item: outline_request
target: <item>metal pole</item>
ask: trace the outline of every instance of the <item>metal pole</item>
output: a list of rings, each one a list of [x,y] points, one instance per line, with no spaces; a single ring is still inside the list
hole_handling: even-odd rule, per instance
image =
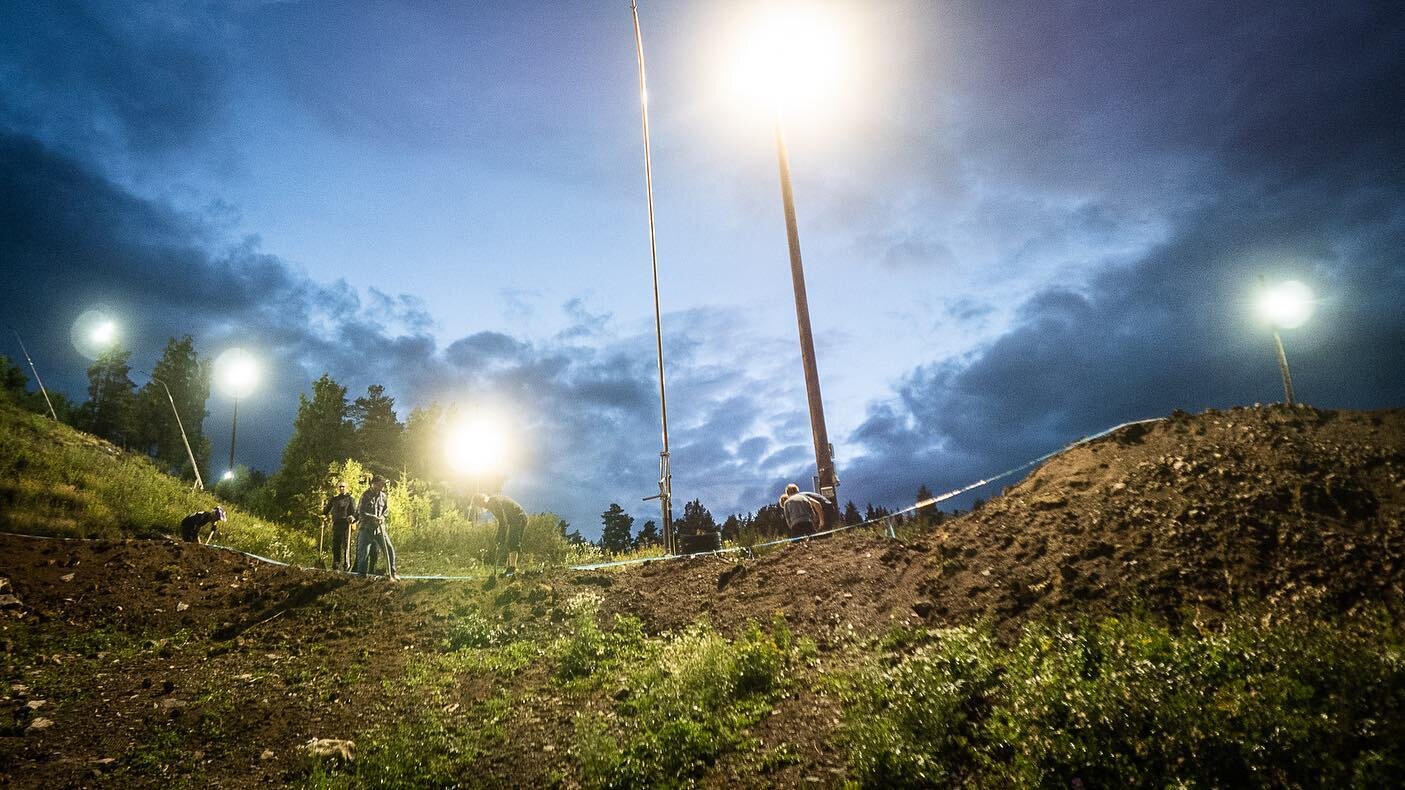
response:
[[[228,473],[232,475],[233,473],[235,461],[235,445],[237,434],[238,396],[234,396],[230,454],[228,469]]]
[[[28,352],[17,330],[13,330],[16,338],[19,343],[22,350],[34,376],[37,384],[47,404],[53,419],[58,422],[56,413],[46,389]]]
[[[1275,329],[1273,336],[1275,343],[1278,363],[1280,368],[1284,389],[1285,403],[1290,406],[1294,404],[1294,396],[1289,367],[1284,348],[1279,332]]]
[[[201,475],[180,416],[172,395],[166,383],[152,374],[151,379],[161,385],[165,391],[174,413],[187,454],[196,478],[195,490],[204,490],[203,479]]]
[[[825,421],[811,329],[789,166],[788,154],[782,121],[777,113],[775,131],[781,186],[802,359],[817,467],[818,492],[833,501],[837,501],[836,490],[838,483],[833,464]]]
[[[652,181],[647,86],[642,34],[636,1],[631,0],[631,10],[634,27],[639,77],[642,134],[644,150],[650,250],[653,280],[653,302],[654,306],[661,420],[662,448],[660,455],[659,498],[661,508],[662,536],[666,553],[677,553],[673,532],[671,505],[671,473],[661,325],[661,315]]]

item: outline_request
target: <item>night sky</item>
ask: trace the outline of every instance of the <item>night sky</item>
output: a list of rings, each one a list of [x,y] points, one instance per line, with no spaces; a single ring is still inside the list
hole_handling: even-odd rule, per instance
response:
[[[191,333],[206,356],[241,345],[263,360],[266,381],[240,404],[240,461],[275,469],[302,393],[325,371],[358,395],[383,383],[402,414],[436,399],[505,415],[522,448],[504,486],[530,510],[554,510],[591,535],[612,500],[642,519],[654,516],[659,437],[651,287],[635,52],[628,1],[531,3],[93,2],[0,4],[0,322],[22,333],[47,384],[82,400],[87,362],[69,340],[78,314],[101,304],[118,319],[135,367],[149,369],[169,336]],[[1271,335],[1249,309],[1257,278],[1303,280],[1320,296],[1311,321],[1283,334],[1300,400],[1325,408],[1405,406],[1405,7],[1390,2],[1014,3],[870,0],[815,4],[845,20],[847,60],[824,96],[789,119],[788,135],[812,318],[842,500],[909,505],[919,484],[946,491],[1125,420],[1282,399]],[[730,92],[732,44],[758,3],[640,0],[649,76],[659,254],[676,502],[699,497],[718,517],[771,503],[788,479],[808,487],[813,465],[770,118]],[[228,453],[229,398],[214,394],[206,423],[218,474]],[[21,358],[9,330],[0,352]]]

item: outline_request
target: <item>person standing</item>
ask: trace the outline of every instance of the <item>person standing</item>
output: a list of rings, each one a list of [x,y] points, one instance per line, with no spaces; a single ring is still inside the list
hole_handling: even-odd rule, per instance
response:
[[[337,481],[337,494],[329,499],[324,507],[322,514],[324,519],[330,519],[332,525],[331,562],[332,569],[336,571],[350,570],[350,556],[349,547],[351,526],[356,517],[357,505],[354,499],[348,492],[346,481]]]
[[[388,536],[386,525],[386,518],[388,514],[388,499],[385,492],[386,478],[376,474],[372,480],[371,485],[362,496],[358,507],[359,523],[357,542],[356,573],[362,576],[366,575],[371,546],[375,545],[386,558],[388,567],[388,577],[393,581],[398,579],[396,568],[394,548]]]
[[[506,555],[506,573],[515,573],[518,564],[520,549],[528,519],[525,510],[511,498],[501,495],[478,494],[474,498],[475,504],[488,510],[494,517],[497,524],[497,530],[495,542],[494,565],[498,565],[504,554]]]

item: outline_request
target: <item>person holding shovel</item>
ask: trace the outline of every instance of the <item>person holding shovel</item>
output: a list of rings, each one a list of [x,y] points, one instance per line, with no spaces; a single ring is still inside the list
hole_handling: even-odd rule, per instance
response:
[[[334,571],[351,570],[349,547],[351,526],[356,517],[357,503],[349,493],[345,481],[337,481],[337,494],[329,499],[324,507],[322,514],[324,520],[330,519],[332,527],[331,552],[331,566]]]
[[[478,494],[473,497],[474,504],[487,510],[493,515],[497,525],[493,563],[496,567],[505,554],[506,562],[505,572],[509,574],[515,573],[518,564],[520,549],[528,519],[526,512],[519,504],[510,498],[499,494],[492,495]]]
[[[375,545],[386,558],[388,567],[388,578],[393,581],[398,580],[396,568],[394,547],[390,541],[386,528],[386,520],[388,513],[388,499],[385,492],[386,478],[376,474],[372,480],[371,485],[362,496],[358,507],[359,521],[357,541],[356,574],[366,576],[371,546]]]

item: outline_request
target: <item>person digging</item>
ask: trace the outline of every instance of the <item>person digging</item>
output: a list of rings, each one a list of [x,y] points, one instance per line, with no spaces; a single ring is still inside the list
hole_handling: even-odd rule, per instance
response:
[[[183,519],[179,527],[181,538],[187,542],[196,542],[207,544],[213,541],[215,535],[218,531],[218,524],[227,520],[227,516],[222,507],[218,506],[212,510],[193,513]],[[210,533],[202,539],[201,533],[206,525],[211,525]]]
[[[495,567],[501,565],[501,560],[506,559],[504,574],[515,574],[518,565],[520,549],[528,519],[526,512],[518,503],[508,497],[501,495],[476,494],[473,498],[474,504],[487,510],[492,514],[497,524],[493,561]]]

